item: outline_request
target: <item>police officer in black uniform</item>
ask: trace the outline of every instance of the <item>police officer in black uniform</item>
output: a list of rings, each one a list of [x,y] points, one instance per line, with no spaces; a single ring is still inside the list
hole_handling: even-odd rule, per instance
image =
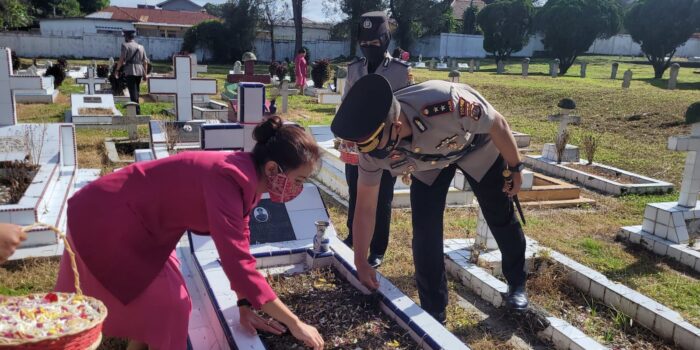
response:
[[[392,58],[387,51],[391,38],[388,19],[385,13],[381,11],[374,11],[363,14],[360,19],[358,29],[358,43],[364,56],[353,61],[348,67],[348,73],[343,98],[352,87],[356,81],[370,73],[378,74],[387,79],[393,90],[402,88],[410,84],[410,66],[397,58]],[[387,171],[383,171],[378,198],[375,229],[370,247],[369,264],[376,268],[380,266],[388,246],[393,195],[396,178]],[[358,173],[357,163],[358,159],[356,145],[349,141],[343,141],[340,146],[341,160],[345,162],[345,174],[349,192],[349,203],[347,227],[350,235],[343,241],[351,247],[353,238],[352,216],[355,208]],[[362,121],[359,116],[357,121]]]
[[[435,80],[409,86],[392,93],[391,87],[384,77],[371,73],[357,81],[342,103],[331,125],[333,133],[343,139],[356,142],[360,152],[356,207],[353,222],[355,261],[360,281],[372,290],[378,287],[375,270],[367,263],[367,253],[375,222],[376,201],[383,169],[410,183],[413,232],[412,244],[417,286],[422,307],[440,322],[445,322],[448,297],[443,252],[443,219],[447,193],[457,167],[463,171],[478,201],[485,218],[502,252],[502,269],[510,287],[505,304],[514,309],[525,309],[528,304],[525,288],[525,237],[515,214],[512,197],[519,192],[522,182],[521,171],[523,167],[516,144],[506,120],[477,92],[467,85]]]

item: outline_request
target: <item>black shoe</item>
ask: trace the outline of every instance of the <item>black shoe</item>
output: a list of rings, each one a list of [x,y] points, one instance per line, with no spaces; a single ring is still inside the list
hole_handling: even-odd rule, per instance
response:
[[[349,248],[353,248],[353,244],[352,237],[348,237],[343,240],[343,243],[349,247]]]
[[[383,256],[384,255],[380,255],[372,253],[371,253],[368,258],[368,262],[372,267],[376,269],[377,268],[382,264]]]
[[[444,311],[437,314],[431,314],[432,317],[441,324],[441,325],[446,326],[446,312]]]
[[[528,304],[527,293],[525,288],[525,284],[517,286],[509,286],[508,293],[506,297],[506,306],[514,310],[523,310],[527,308]]]

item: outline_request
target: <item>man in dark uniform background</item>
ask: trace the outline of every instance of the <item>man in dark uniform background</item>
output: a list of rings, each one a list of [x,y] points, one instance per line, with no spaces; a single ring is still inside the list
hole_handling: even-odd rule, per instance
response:
[[[119,79],[120,68],[124,67],[123,75],[124,74],[131,101],[135,103],[140,104],[140,85],[143,78],[145,82],[148,78],[147,74],[149,61],[143,46],[137,43],[135,39],[136,34],[134,30],[123,30],[125,42],[122,44],[120,57],[115,72],[115,77]],[[137,105],[137,114],[141,113],[139,105]]]
[[[348,67],[348,73],[343,98],[357,80],[370,73],[382,75],[390,83],[392,90],[400,89],[410,84],[410,66],[396,58],[392,58],[387,51],[391,37],[387,15],[380,11],[364,13],[360,19],[358,29],[358,43],[364,56],[353,61]],[[376,215],[377,219],[370,248],[370,254],[368,258],[370,265],[376,268],[381,264],[388,246],[391,215],[391,206],[396,178],[387,171],[384,171],[381,180]],[[345,163],[345,174],[349,192],[349,211],[347,225],[349,234],[344,243],[352,246],[353,235],[352,218],[355,208],[358,173],[357,163],[358,159],[356,144],[347,141],[342,143],[340,148],[341,158]],[[358,117],[358,122],[362,119]]]
[[[509,126],[503,117],[477,92],[467,85],[434,80],[410,86],[393,93],[388,82],[381,76],[371,74],[360,79],[348,93],[332,123],[331,130],[340,138],[356,142],[360,151],[357,202],[353,219],[355,262],[361,282],[372,290],[378,287],[375,270],[366,262],[367,252],[375,223],[376,201],[383,171],[387,170],[411,183],[411,201],[413,232],[412,244],[416,281],[422,307],[440,322],[445,322],[448,297],[443,252],[443,219],[447,193],[457,167],[463,171],[478,201],[485,218],[502,252],[502,269],[510,287],[505,304],[514,309],[525,309],[528,304],[525,288],[525,237],[514,211],[512,197],[518,193],[522,184],[520,156]]]

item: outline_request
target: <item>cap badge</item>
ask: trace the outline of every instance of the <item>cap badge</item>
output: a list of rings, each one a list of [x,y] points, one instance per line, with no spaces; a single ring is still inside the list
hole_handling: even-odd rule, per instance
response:
[[[372,27],[372,21],[369,19],[365,19],[365,21],[363,23],[363,28],[367,29],[371,29]]]

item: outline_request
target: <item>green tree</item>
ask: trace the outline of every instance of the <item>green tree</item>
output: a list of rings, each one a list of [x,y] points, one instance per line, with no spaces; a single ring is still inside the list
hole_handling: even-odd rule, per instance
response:
[[[31,0],[29,2],[31,14],[38,18],[44,18],[61,16],[64,17],[77,17],[82,15],[80,4],[78,0]]]
[[[208,3],[203,6],[203,7],[207,13],[213,16],[219,17],[223,17],[223,4],[214,4]]]
[[[616,0],[549,0],[538,12],[535,18],[536,29],[544,35],[543,43],[545,47],[552,55],[560,60],[560,74],[565,74],[580,54],[585,53],[597,38],[607,38],[618,33],[621,26],[621,17],[619,7]]]
[[[465,34],[474,35],[479,33],[477,26],[477,16],[479,11],[478,7],[475,6],[472,1],[469,7],[464,11],[463,16],[463,20],[462,33]]]
[[[27,5],[23,2],[19,0],[0,0],[0,28],[9,29],[25,27],[31,25],[33,18],[29,14]]]
[[[276,61],[275,42],[275,38],[274,31],[276,26],[284,20],[289,17],[289,4],[285,2],[281,2],[278,0],[260,0],[260,9],[264,22],[270,33],[271,53],[271,62]]]
[[[497,62],[508,59],[512,53],[522,50],[529,40],[529,35],[532,24],[532,20],[534,11],[531,0],[502,0],[486,6],[479,13],[477,17],[477,22],[484,34],[484,38],[483,47],[485,51],[492,53],[495,57]]]
[[[229,59],[234,60],[239,60],[244,52],[253,50],[253,43],[256,37],[257,25],[261,17],[259,11],[258,1],[254,0],[230,0],[222,5],[222,17],[224,20],[226,47]]]
[[[678,47],[685,43],[697,28],[698,23],[693,11],[699,9],[698,0],[641,0],[631,7],[624,19],[625,27],[635,42],[639,43],[648,61],[654,66],[655,78],[660,79],[671,63],[671,59],[674,55]]]
[[[82,12],[88,14],[99,11],[109,6],[110,6],[110,0],[78,0]]]
[[[349,17],[334,27],[333,32],[334,37],[341,37],[345,35],[350,38],[351,43],[350,48],[351,49],[350,54],[352,56],[356,55],[356,45],[359,23],[361,15],[367,12],[381,10],[385,8],[386,4],[384,0],[330,0],[325,3],[327,14],[341,12]],[[347,30],[347,34],[340,33],[343,30]]]
[[[213,60],[222,63],[228,61],[227,36],[225,25],[218,20],[207,20],[189,28],[185,33],[183,42],[182,51],[194,52],[198,49],[202,49],[206,52],[210,52],[213,56]],[[206,57],[202,57],[202,62],[206,61]]]
[[[67,17],[77,17],[81,15],[80,3],[76,0],[60,0],[56,6],[56,12],[62,16]]]

